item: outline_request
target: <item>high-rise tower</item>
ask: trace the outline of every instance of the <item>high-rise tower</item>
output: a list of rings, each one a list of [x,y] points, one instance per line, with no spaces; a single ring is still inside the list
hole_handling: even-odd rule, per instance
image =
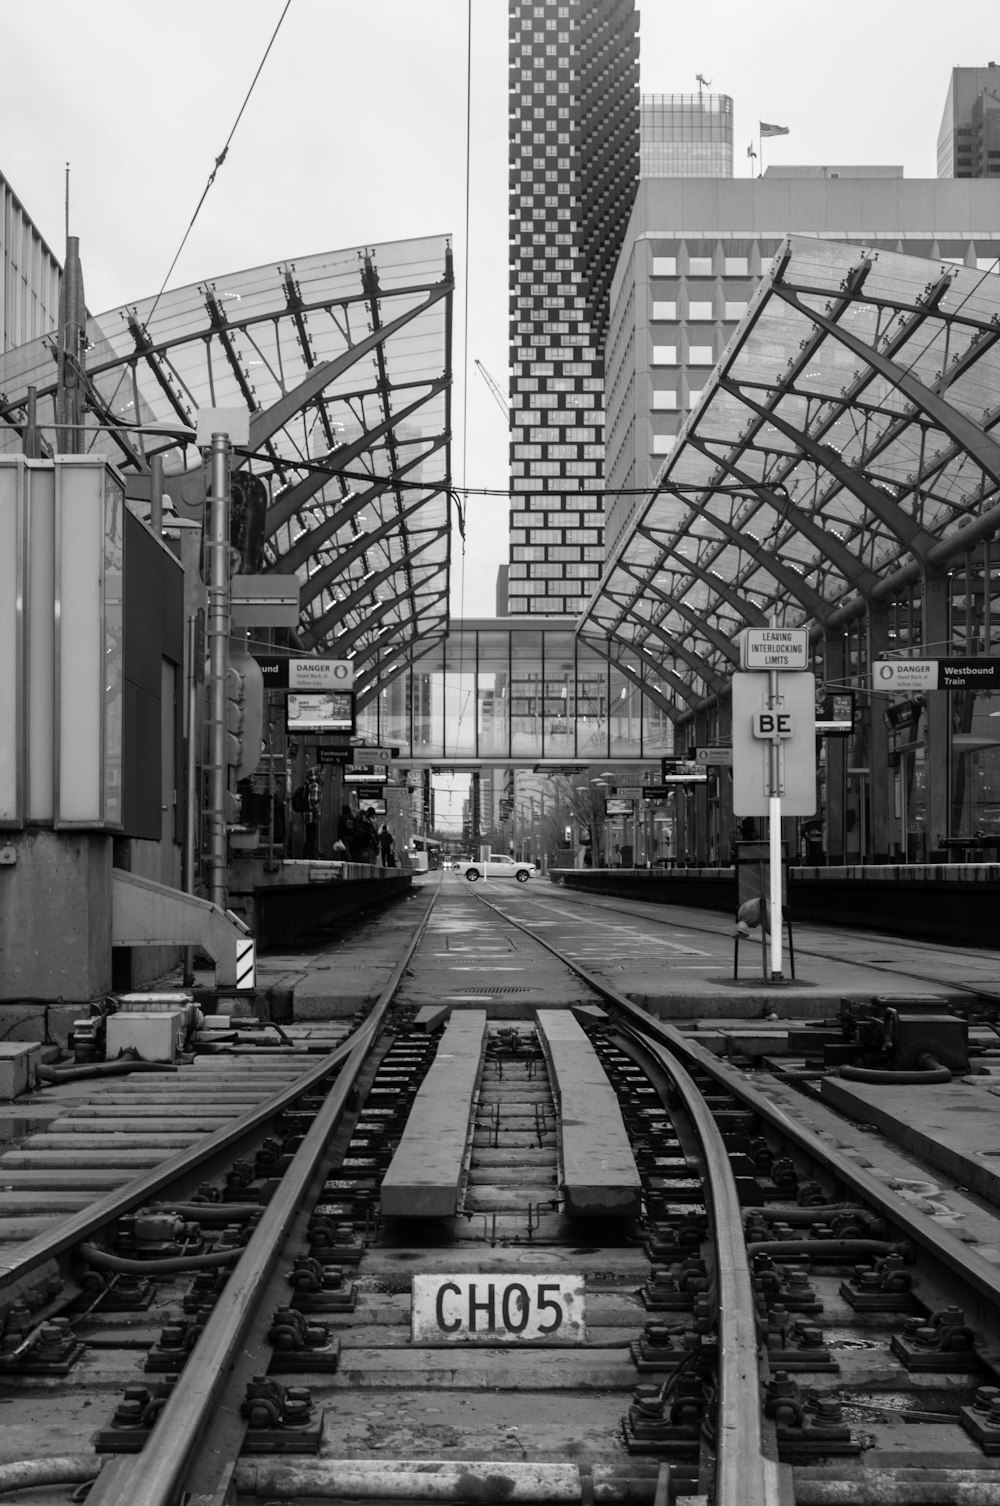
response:
[[[584,606],[603,560],[603,338],[607,328],[609,291],[636,188],[639,166],[638,20],[632,0],[510,0],[510,232],[511,545],[508,590],[508,612],[575,614]]]
[[[992,61],[985,67],[961,67],[953,68],[938,138],[938,178],[978,178],[1000,176],[1000,66]]]

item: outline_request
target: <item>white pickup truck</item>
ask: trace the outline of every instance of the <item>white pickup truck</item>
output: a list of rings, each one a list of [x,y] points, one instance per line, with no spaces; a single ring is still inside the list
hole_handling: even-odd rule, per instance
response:
[[[469,881],[473,882],[485,877],[487,879],[515,877],[519,882],[525,882],[531,877],[537,876],[538,870],[532,863],[502,854],[492,854],[488,859],[460,860],[454,865],[455,870]]]

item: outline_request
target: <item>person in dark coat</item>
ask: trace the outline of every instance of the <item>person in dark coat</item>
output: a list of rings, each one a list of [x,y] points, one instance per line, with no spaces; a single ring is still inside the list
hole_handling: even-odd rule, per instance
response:
[[[355,862],[359,860],[357,848],[358,840],[355,828],[355,819],[350,805],[344,804],[338,819],[337,830],[337,839],[344,845],[351,860]]]
[[[384,821],[378,831],[378,843],[380,856],[383,866],[390,867],[395,867],[394,839],[386,823]]]

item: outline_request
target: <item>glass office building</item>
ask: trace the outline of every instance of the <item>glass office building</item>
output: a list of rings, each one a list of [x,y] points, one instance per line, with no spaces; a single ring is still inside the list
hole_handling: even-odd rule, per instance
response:
[[[731,178],[733,174],[733,101],[728,95],[697,94],[643,95],[641,101],[640,177],[712,177]]]

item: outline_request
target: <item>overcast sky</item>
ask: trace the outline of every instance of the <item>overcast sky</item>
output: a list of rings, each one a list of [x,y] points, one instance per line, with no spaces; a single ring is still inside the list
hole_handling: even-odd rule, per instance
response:
[[[471,234],[466,248],[466,0],[293,0],[169,286],[321,251],[427,235],[452,234],[459,280],[455,329],[455,480],[494,488],[507,485],[507,423],[472,362],[477,358],[507,388],[507,0],[472,0]],[[0,169],[60,260],[64,249],[64,164],[71,163],[70,232],[80,237],[88,307],[99,312],[159,290],[284,8],[284,0],[46,0],[33,6],[1,0],[4,87],[0,97]],[[641,86],[646,93],[696,92],[698,73],[735,100],[735,174],[750,172],[746,149],[761,120],[789,127],[789,135],[764,141],[764,163],[894,163],[910,177],[935,177],[937,135],[951,68],[1000,61],[996,0],[962,0],[945,11],[925,0],[870,0],[866,6],[808,6],[804,0],[700,0],[640,2]],[[453,611],[470,616],[493,612],[496,568],[507,556],[507,503],[472,498],[465,559],[455,538]]]

